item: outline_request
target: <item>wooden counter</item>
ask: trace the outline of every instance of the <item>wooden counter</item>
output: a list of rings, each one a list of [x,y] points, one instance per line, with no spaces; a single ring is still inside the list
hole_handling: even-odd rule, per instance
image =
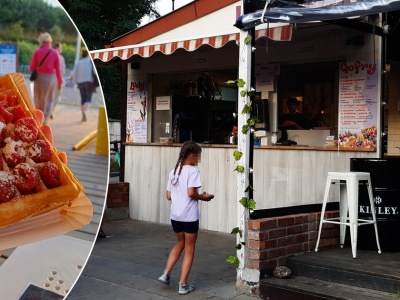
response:
[[[256,203],[256,209],[264,209],[322,203],[327,171],[350,171],[350,158],[373,158],[377,156],[377,151],[354,149],[330,149],[322,147],[282,146],[256,146],[254,150],[253,177],[254,199]],[[170,202],[165,199],[166,183],[168,174],[175,165],[177,161],[181,144],[168,145],[158,143],[150,144],[128,143],[125,148],[125,179],[130,185],[129,206],[131,218],[141,220],[170,224],[169,216]],[[237,173],[234,171],[238,163],[234,160],[233,152],[237,149],[236,145],[201,144],[202,150],[202,157],[199,166],[203,183],[201,190],[212,193],[216,196],[211,202],[199,202],[201,212],[200,227],[204,229],[228,232],[237,225],[237,206],[240,199],[237,199]],[[338,195],[338,190],[333,186],[331,200]]]

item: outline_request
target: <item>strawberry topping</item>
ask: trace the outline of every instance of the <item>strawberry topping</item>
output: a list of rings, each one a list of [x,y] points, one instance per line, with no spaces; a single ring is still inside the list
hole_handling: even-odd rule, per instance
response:
[[[27,163],[21,163],[14,168],[13,173],[16,179],[16,185],[18,189],[21,193],[27,193],[33,191],[35,191],[39,184],[39,173],[36,168],[35,168],[31,166]]]
[[[31,143],[35,141],[38,135],[38,127],[36,122],[33,118],[29,117],[24,117],[22,118],[21,118],[15,122],[15,134],[23,141],[29,143]]]
[[[15,192],[15,188],[13,184],[14,180],[14,177],[10,174],[4,171],[0,171],[0,203],[6,202],[11,200],[14,196]]]
[[[60,176],[60,171],[58,167],[55,163],[49,162],[44,163],[44,164],[40,170],[40,175],[47,188],[53,188],[57,187],[61,185]]]
[[[37,163],[50,161],[51,157],[51,149],[50,144],[43,140],[37,140],[29,147],[28,151],[28,155],[31,159]]]

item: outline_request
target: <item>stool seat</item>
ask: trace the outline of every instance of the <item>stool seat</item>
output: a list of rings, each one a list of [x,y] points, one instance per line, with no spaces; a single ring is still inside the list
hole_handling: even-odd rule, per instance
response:
[[[325,189],[321,214],[318,237],[316,245],[315,252],[318,252],[318,248],[322,229],[324,223],[340,224],[340,244],[342,248],[345,242],[346,226],[350,226],[350,235],[353,259],[356,258],[357,242],[357,236],[358,226],[365,225],[374,225],[375,229],[375,234],[378,251],[378,253],[381,253],[378,234],[376,218],[371,184],[370,173],[366,172],[357,172],[346,171],[342,172],[328,172]],[[339,214],[339,218],[325,218],[325,212],[331,185],[334,184],[340,184]],[[359,185],[363,183],[366,184],[368,191],[369,199],[371,208],[372,220],[358,218],[358,197]]]

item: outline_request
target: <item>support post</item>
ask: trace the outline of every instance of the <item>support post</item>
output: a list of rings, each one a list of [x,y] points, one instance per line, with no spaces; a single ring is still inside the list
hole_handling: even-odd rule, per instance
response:
[[[241,30],[239,44],[239,79],[245,80],[245,86],[238,89],[238,149],[242,154],[241,158],[238,162],[239,165],[244,167],[244,172],[237,172],[237,197],[239,202],[243,197],[248,199],[251,195],[247,189],[250,183],[251,174],[251,144],[252,140],[250,130],[245,135],[242,131],[243,126],[247,125],[247,121],[250,117],[250,114],[243,114],[243,108],[247,105],[251,106],[251,99],[247,94],[242,96],[240,91],[252,91],[252,41],[245,42],[248,38],[252,39],[252,35],[250,31]],[[236,285],[239,290],[246,290],[250,282],[252,286],[259,283],[259,270],[251,270],[246,268],[247,264],[247,241],[249,210],[238,203],[237,216],[237,226],[242,232],[242,237],[237,236],[237,244],[244,242],[246,245],[237,251],[237,257],[239,261],[239,266],[237,270],[237,281]]]

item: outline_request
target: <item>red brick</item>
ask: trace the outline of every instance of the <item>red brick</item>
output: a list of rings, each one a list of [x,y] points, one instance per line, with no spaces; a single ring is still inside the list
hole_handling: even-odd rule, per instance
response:
[[[303,244],[294,244],[292,245],[288,245],[286,248],[287,255],[288,254],[293,254],[304,251],[303,246]]]
[[[298,214],[300,215],[296,215],[294,220],[294,224],[297,224],[308,223],[309,218],[308,214]]]
[[[320,220],[320,213],[310,213],[309,216],[309,222],[314,222],[312,221]]]
[[[248,259],[255,260],[264,260],[269,258],[269,251],[249,251],[248,254]]]
[[[272,249],[268,252],[269,256],[269,258],[277,258],[275,257],[285,256],[286,254],[286,248],[285,248],[281,247],[283,248],[278,248]]]
[[[300,233],[306,231],[308,231],[308,227],[306,230],[303,226],[304,225],[294,225],[296,226],[291,226],[287,228],[287,234],[290,235]]]
[[[316,240],[318,236],[318,232],[316,231],[312,231],[314,232],[309,232],[309,239],[312,240]]]
[[[264,240],[268,239],[268,235],[269,237],[268,231],[258,231],[250,230],[248,236],[249,239],[254,240]]]
[[[276,240],[259,241],[249,240],[247,243],[249,249],[255,250],[259,250],[270,249],[276,247]]]
[[[267,270],[272,269],[279,265],[278,262],[279,261],[275,258],[273,259],[266,260],[264,261],[260,261],[260,265],[259,263],[260,269],[258,270],[262,271],[263,270]]]
[[[253,220],[249,220],[248,223],[248,228],[253,230],[266,229],[273,228],[277,226],[276,220],[274,219],[269,218],[265,218],[263,219]]]
[[[312,231],[319,230],[319,223],[308,223],[308,231]]]
[[[279,227],[289,226],[294,224],[294,217],[292,216],[281,216],[283,217],[278,217],[276,218],[278,226]]]
[[[294,239],[294,242],[297,243],[301,243],[307,241],[308,241],[308,237],[309,237],[308,233],[304,233],[302,234],[296,235]]]
[[[286,236],[287,231],[286,231],[285,227],[284,229],[280,229],[270,230],[269,233],[269,237],[270,239],[275,238],[283,237]]]
[[[277,247],[279,247],[289,245],[294,243],[294,236],[285,236],[287,237],[279,238],[277,240]]]

